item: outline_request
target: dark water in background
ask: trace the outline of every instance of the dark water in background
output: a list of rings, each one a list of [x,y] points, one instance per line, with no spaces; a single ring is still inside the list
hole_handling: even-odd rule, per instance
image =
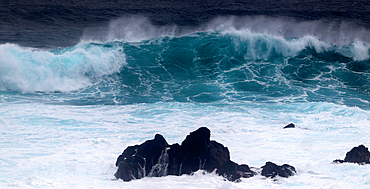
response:
[[[359,1],[349,1],[345,0],[333,1],[309,0],[290,0],[286,1],[264,0],[255,1],[249,0],[234,0],[230,1],[206,0],[165,1],[143,0],[128,1],[118,0],[74,0],[62,1],[58,0],[50,1],[33,1],[21,0],[19,1],[4,1],[0,2],[0,43],[4,43],[8,42],[15,43],[25,46],[40,47],[62,47],[75,45],[80,39],[86,29],[107,25],[110,20],[129,15],[142,15],[149,18],[153,25],[175,25],[185,27],[195,27],[208,22],[218,16],[253,16],[262,15],[274,17],[292,18],[299,21],[325,20],[333,24],[333,29],[340,26],[341,22],[349,22],[367,28],[370,22],[370,2],[365,0]]]

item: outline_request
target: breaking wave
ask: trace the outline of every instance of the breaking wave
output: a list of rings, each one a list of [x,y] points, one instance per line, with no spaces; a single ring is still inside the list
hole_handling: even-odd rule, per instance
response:
[[[302,28],[312,28],[312,23],[295,23],[295,26],[302,26],[300,31],[290,32],[292,21],[273,20],[262,17],[253,19],[244,18],[244,24],[235,21],[242,18],[220,18],[199,28],[182,28],[174,26],[153,26],[147,19],[140,17],[129,17],[112,21],[109,28],[96,33],[86,32],[81,42],[75,46],[53,50],[22,47],[14,44],[5,44],[0,46],[0,65],[1,71],[0,86],[2,90],[15,91],[24,93],[43,92],[78,93],[81,101],[86,100],[88,94],[89,103],[94,103],[94,97],[90,93],[99,94],[107,85],[111,86],[112,99],[104,95],[97,95],[96,99],[105,98],[104,103],[123,104],[164,101],[191,102],[208,102],[253,101],[278,103],[324,101],[353,106],[366,107],[369,103],[370,85],[369,46],[365,39],[355,38],[342,41],[330,42],[326,38],[315,36],[313,32],[303,32]],[[261,28],[263,24],[256,26],[258,22],[272,22],[280,24],[280,29],[275,31],[270,28]]]

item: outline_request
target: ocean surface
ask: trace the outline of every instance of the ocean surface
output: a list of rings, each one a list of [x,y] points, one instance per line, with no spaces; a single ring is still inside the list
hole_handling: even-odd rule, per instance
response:
[[[332,164],[334,159],[343,159],[349,150],[361,144],[370,148],[370,4],[366,1],[268,1],[128,1],[103,0],[99,1],[21,1],[0,2],[0,188],[230,188],[370,188],[370,165]],[[214,173],[197,172],[192,175],[146,178],[129,182],[115,179],[115,161],[125,148],[153,138],[156,133],[162,134],[170,144],[182,142],[189,132],[205,126],[211,130],[211,140],[215,140],[228,147],[232,161],[260,168],[268,160],[280,165],[287,163],[297,168],[297,174],[289,178],[267,179],[261,176],[243,179],[238,183],[229,182]],[[288,123],[293,123],[298,127],[294,129],[282,129]]]

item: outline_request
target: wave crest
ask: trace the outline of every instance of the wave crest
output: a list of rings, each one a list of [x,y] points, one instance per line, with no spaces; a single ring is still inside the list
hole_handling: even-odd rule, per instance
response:
[[[238,30],[234,28],[231,28],[223,32],[222,31],[223,35],[229,35],[234,36],[234,43],[238,46],[246,46],[248,49],[246,53],[246,58],[256,60],[260,59],[267,60],[270,56],[274,56],[274,54],[279,54],[285,57],[290,57],[295,56],[302,51],[309,48],[314,50],[318,53],[322,53],[330,51],[337,53],[343,56],[351,58],[356,61],[360,61],[365,60],[370,58],[369,52],[370,48],[370,45],[358,40],[355,41],[348,44],[337,45],[328,43],[321,40],[317,37],[308,35],[300,38],[286,38],[279,36],[270,35],[265,33],[256,33],[251,31],[247,29]]]
[[[15,44],[6,44],[0,45],[0,89],[5,90],[17,91],[23,93],[40,91],[41,92],[53,92],[57,91],[64,92],[68,92],[80,89],[90,85],[95,77],[100,77],[117,72],[125,62],[125,56],[122,47],[116,46],[106,46],[102,48],[103,44],[95,43],[81,43],[70,48],[55,50],[43,50],[18,46]]]
[[[188,27],[172,25],[162,25],[160,26],[152,24],[148,18],[140,15],[133,15],[123,17],[110,21],[108,27],[94,28],[87,29],[84,33],[82,39],[83,41],[96,40],[105,42],[108,41],[141,42],[149,40],[156,40],[162,37],[182,37],[202,33],[218,33],[232,35],[240,37],[240,39],[233,40],[238,44],[242,43],[250,45],[246,56],[257,59],[264,59],[268,58],[270,52],[275,52],[280,53],[284,56],[294,56],[299,52],[307,48],[314,48],[317,52],[330,51],[334,51],[355,60],[364,60],[369,58],[370,31],[354,23],[324,20],[306,21],[298,21],[292,18],[276,18],[264,16],[244,16],[240,17],[234,16],[229,16],[219,17],[211,21],[196,27]]]

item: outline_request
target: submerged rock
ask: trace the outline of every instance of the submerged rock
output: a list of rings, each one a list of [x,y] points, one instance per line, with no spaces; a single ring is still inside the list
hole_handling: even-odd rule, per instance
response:
[[[175,175],[190,174],[199,170],[204,170],[208,172],[212,172],[216,170],[216,173],[231,181],[239,181],[241,177],[248,178],[257,174],[249,168],[249,166],[244,164],[240,165],[230,160],[230,156],[228,148],[217,142],[210,140],[210,130],[205,127],[201,127],[197,131],[191,132],[181,144],[169,145],[161,134],[157,134],[153,140],[149,140],[140,145],[131,146],[126,148],[122,154],[118,158],[116,164],[118,169],[114,176],[125,181],[142,178],[146,176],[153,177],[157,177],[169,175]],[[269,162],[263,168],[263,175],[272,178],[278,175],[284,177],[292,176],[295,172],[294,167],[287,165],[279,166],[271,171],[267,168],[273,163]]]
[[[232,161],[229,160],[222,165],[222,166],[217,169],[216,173],[231,181],[239,181],[241,177],[242,178],[248,178],[252,177],[257,174],[251,170],[248,165],[242,164],[243,165],[238,165],[238,164]]]
[[[289,123],[291,124],[286,125],[283,129],[291,128],[295,128],[295,125],[293,123]]]
[[[352,148],[349,152],[347,152],[344,160],[335,160],[332,162],[337,163],[342,163],[346,162],[351,163],[366,164],[370,164],[370,153],[368,149],[364,145],[360,145],[357,147]]]
[[[286,164],[279,166],[274,163],[270,162],[266,162],[266,163],[262,168],[262,170],[261,175],[267,177],[275,178],[277,176],[288,178],[288,177],[293,176],[296,172],[295,168],[293,166]]]

